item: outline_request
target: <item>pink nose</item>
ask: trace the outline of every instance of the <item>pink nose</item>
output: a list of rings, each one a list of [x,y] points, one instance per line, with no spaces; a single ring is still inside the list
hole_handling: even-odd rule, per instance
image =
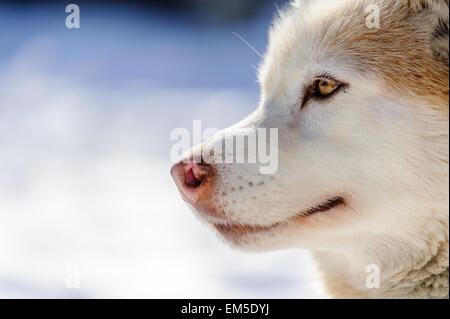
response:
[[[171,174],[184,200],[193,205],[196,206],[199,200],[200,190],[203,182],[210,173],[210,167],[203,164],[193,162],[185,163],[181,162],[174,165],[171,169]]]

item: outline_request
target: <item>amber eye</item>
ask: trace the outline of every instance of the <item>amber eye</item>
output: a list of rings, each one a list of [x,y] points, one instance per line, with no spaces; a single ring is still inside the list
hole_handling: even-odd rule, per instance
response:
[[[301,101],[301,105],[300,110],[307,104],[309,100],[314,99],[318,101],[323,101],[327,100],[333,96],[341,90],[346,88],[350,85],[341,81],[337,80],[332,77],[328,75],[323,75],[315,79],[310,85],[305,88],[304,94]]]
[[[316,94],[324,97],[332,93],[339,87],[338,83],[332,80],[328,79],[320,79],[316,81]]]

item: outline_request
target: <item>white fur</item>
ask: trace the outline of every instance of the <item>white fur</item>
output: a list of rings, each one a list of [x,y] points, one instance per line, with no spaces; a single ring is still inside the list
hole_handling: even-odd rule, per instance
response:
[[[431,107],[424,100],[401,96],[393,97],[386,94],[387,88],[373,75],[362,75],[351,59],[340,52],[331,51],[317,39],[321,17],[340,5],[342,1],[309,1],[298,3],[296,8],[283,12],[270,33],[270,43],[260,73],[262,89],[260,107],[245,120],[226,130],[229,135],[238,128],[277,127],[279,131],[279,170],[274,176],[260,175],[256,164],[217,165],[217,205],[225,208],[227,218],[213,217],[201,212],[202,219],[216,223],[261,226],[279,225],[267,231],[249,233],[237,240],[231,240],[233,245],[250,250],[268,250],[295,247],[311,250],[327,280],[335,281],[337,286],[345,286],[356,292],[355,296],[396,298],[403,297],[448,297],[448,216],[449,204],[448,181],[448,113]],[[350,85],[327,102],[312,101],[303,109],[299,111],[299,100],[304,86],[312,81],[314,77],[325,72]],[[344,196],[347,205],[307,217],[303,222],[288,222],[302,212],[334,196]],[[370,263],[380,266],[381,288],[369,290],[365,285],[367,274],[365,270]],[[336,288],[334,295],[345,297],[353,295],[342,292],[345,288]],[[214,137],[203,143],[202,148],[207,150],[215,142]],[[214,156],[207,156],[206,161],[214,163]]]

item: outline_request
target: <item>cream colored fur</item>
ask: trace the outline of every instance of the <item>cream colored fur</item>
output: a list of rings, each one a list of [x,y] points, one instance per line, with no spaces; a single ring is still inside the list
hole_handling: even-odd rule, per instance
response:
[[[209,193],[208,203],[222,216],[210,216],[207,210],[198,214],[208,225],[241,226],[238,236],[222,236],[234,246],[254,251],[301,247],[311,251],[331,296],[341,298],[449,298],[448,218],[449,211],[448,36],[448,31],[437,32],[438,24],[448,25],[448,10],[446,1],[342,0],[300,0],[279,14],[270,33],[270,42],[260,71],[261,101],[257,110],[243,121],[224,131],[231,136],[239,128],[275,127],[279,129],[279,168],[275,175],[261,175],[254,164],[218,164],[208,150],[217,141],[218,135],[203,143],[205,161],[213,165],[216,176]],[[304,87],[320,74],[328,74],[348,84],[347,88],[326,101],[311,101],[300,111],[300,102]],[[334,196],[343,196],[345,204],[327,211],[307,216],[298,215]],[[380,6],[381,29],[370,29],[364,24],[367,14],[364,10],[370,3]],[[366,268],[370,263],[379,266],[381,280],[379,288],[368,288]]]

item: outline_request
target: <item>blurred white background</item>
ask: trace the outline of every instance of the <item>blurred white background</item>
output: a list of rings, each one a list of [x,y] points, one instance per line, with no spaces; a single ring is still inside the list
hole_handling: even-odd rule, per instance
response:
[[[254,69],[260,58],[231,33],[236,32],[248,40],[260,51],[264,51],[268,26],[275,11],[275,3],[268,2],[252,17],[219,25],[189,20],[189,15],[157,9],[118,5],[81,5],[81,29],[69,30],[65,28],[65,5],[3,4],[0,8],[0,298],[310,298],[323,297],[312,264],[306,252],[296,250],[259,254],[244,253],[233,250],[223,243],[192,214],[182,201],[170,176],[170,131],[178,126],[192,129],[192,120],[201,119],[203,127],[223,128],[241,119],[257,107],[259,90]],[[69,284],[79,279],[79,288],[67,288]]]

